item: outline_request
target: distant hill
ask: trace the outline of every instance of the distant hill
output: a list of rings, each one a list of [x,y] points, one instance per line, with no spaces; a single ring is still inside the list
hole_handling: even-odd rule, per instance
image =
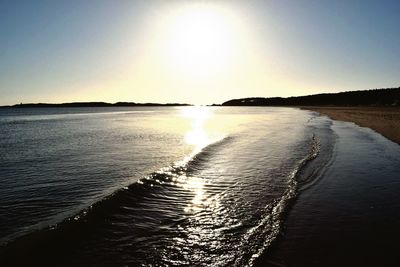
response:
[[[39,108],[56,107],[116,107],[143,106],[190,106],[190,104],[170,103],[165,104],[153,103],[145,103],[123,102],[112,103],[100,102],[73,102],[71,103],[63,103],[59,104],[45,103],[28,103],[22,104],[24,103],[14,105],[12,106],[8,106],[6,107],[19,108],[34,108],[41,107]]]
[[[222,106],[400,106],[400,87],[398,88],[376,89],[357,91],[351,91],[336,93],[331,93],[294,97],[290,97],[284,98],[280,97],[264,98],[260,97],[236,99],[230,100],[222,103]]]

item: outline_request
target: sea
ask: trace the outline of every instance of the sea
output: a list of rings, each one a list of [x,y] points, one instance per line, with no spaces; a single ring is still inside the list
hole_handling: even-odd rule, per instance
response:
[[[383,227],[394,230],[383,241],[400,237],[398,229],[400,204],[400,147],[369,129],[362,128],[350,123],[336,122],[315,112],[295,108],[275,107],[220,107],[189,106],[181,107],[0,108],[0,266],[294,266],[345,266],[351,256],[335,257],[329,263],[318,240],[336,237],[345,230],[351,235],[354,229],[365,229],[362,233],[346,241],[346,235],[332,240],[340,252],[340,243],[353,242],[363,244],[377,239],[368,239],[368,233],[375,233]],[[335,254],[335,247],[327,246],[330,252]],[[367,211],[357,213],[361,208]]]

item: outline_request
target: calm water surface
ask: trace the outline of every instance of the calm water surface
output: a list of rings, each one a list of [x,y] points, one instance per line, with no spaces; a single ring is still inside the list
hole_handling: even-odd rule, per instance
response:
[[[104,265],[155,266],[251,266],[281,233],[285,215],[296,196],[314,186],[332,165],[336,145],[340,137],[331,120],[311,112],[289,108],[242,107],[222,108],[200,107],[145,107],[139,108],[84,108],[8,109],[0,110],[0,180],[0,239],[3,246],[0,250],[0,256],[8,265],[30,263],[46,265],[78,265],[93,266]]]

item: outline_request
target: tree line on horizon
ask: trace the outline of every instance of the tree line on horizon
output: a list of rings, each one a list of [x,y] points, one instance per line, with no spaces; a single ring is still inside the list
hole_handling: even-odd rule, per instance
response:
[[[400,87],[396,88],[375,89],[355,91],[349,91],[337,93],[327,93],[303,96],[291,97],[272,97],[268,98],[264,97],[254,97],[237,99],[233,99],[216,106],[396,106],[400,106]],[[103,102],[73,102],[71,103],[63,103],[59,104],[47,103],[23,103],[10,106],[2,106],[5,107],[25,108],[44,107],[87,107],[138,106],[189,106],[192,104],[169,103],[165,104],[155,103],[146,103],[124,102],[111,103]]]
[[[44,107],[42,108],[51,107],[115,107],[138,106],[188,106],[191,104],[169,103],[164,104],[158,103],[146,103],[124,102],[111,103],[103,102],[72,102],[70,103],[62,103],[58,104],[52,103],[22,103],[11,106],[11,107],[20,108],[27,108]],[[10,106],[6,106],[4,107],[8,107]]]
[[[272,98],[259,97],[235,99],[227,101],[221,104],[223,106],[400,106],[400,87],[396,88],[374,89],[369,90],[349,91],[337,93],[328,93],[284,98],[282,97],[270,97]]]

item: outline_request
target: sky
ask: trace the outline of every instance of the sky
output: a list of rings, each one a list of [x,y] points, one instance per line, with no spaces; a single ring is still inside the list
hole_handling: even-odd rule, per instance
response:
[[[233,98],[287,96],[400,86],[400,1],[305,0],[253,1],[216,0],[212,1],[180,0],[104,1],[100,0],[38,1],[0,1],[0,105],[43,102],[52,103],[91,101],[117,102],[121,101],[170,103],[174,102],[200,104],[220,103]]]

